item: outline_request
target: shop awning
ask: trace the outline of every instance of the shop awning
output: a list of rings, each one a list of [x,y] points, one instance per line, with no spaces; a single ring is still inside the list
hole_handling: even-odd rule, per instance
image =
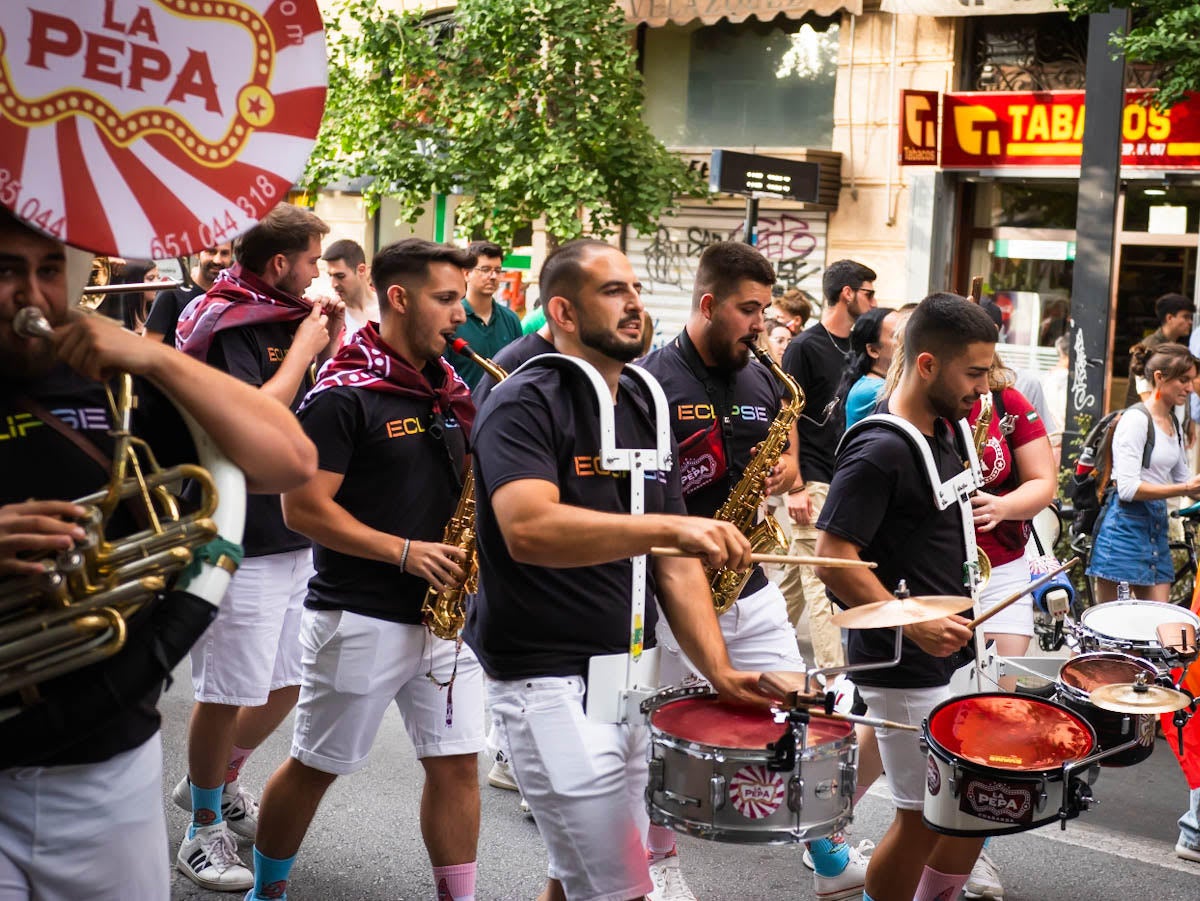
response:
[[[990,16],[1005,14],[1030,14],[1060,12],[1065,11],[1052,0],[881,0],[880,10],[884,12],[940,17]]]
[[[618,0],[629,23],[645,23],[654,28],[670,23],[683,25],[697,19],[706,24],[713,24],[723,19],[738,23],[752,16],[767,22],[781,14],[793,19],[799,19],[810,13],[827,17],[843,10],[859,16],[862,11],[862,0]]]

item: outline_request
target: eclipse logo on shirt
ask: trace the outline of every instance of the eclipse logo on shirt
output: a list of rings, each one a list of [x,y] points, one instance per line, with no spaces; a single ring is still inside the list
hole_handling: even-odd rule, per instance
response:
[[[267,347],[267,357],[269,362],[277,363],[283,361],[287,352],[287,348],[271,347]]]
[[[14,438],[24,438],[29,430],[43,425],[44,424],[29,413],[19,413],[18,414],[6,416],[7,432],[0,432],[0,442]]]
[[[677,405],[677,416],[680,421],[705,420],[711,420],[715,418],[715,412],[712,404],[702,403],[698,404],[683,404]],[[735,418],[750,421],[760,421],[767,422],[771,419],[766,408],[761,406],[736,405],[731,408],[731,415]]]
[[[385,427],[388,438],[401,438],[424,433],[426,430],[418,417],[408,417],[406,418],[389,421]]]

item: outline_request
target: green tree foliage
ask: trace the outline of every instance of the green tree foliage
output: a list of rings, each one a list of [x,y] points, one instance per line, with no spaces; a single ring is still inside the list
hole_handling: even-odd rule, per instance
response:
[[[1111,7],[1133,10],[1133,25],[1126,31],[1114,34],[1111,39],[1114,49],[1123,51],[1128,61],[1152,64],[1160,69],[1153,103],[1165,109],[1183,100],[1187,93],[1200,90],[1200,5],[1192,0],[1062,0],[1061,4],[1075,16],[1107,12]]]
[[[454,27],[423,25],[419,17],[383,9],[377,0],[342,0],[327,24],[331,85],[324,122],[305,179],[310,188],[349,178],[372,177],[364,195],[373,210],[383,196],[395,196],[414,220],[433,194],[457,192],[466,196],[455,212],[460,229],[478,231],[504,244],[522,224],[544,217],[551,240],[567,240],[583,234],[585,209],[589,233],[603,235],[626,223],[646,233],[676,196],[703,193],[701,181],[654,137],[641,119],[642,87],[627,29],[619,9],[600,0],[459,0]]]

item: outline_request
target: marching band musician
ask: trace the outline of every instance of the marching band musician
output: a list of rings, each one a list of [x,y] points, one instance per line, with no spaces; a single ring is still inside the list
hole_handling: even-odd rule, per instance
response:
[[[210,847],[225,830],[252,841],[257,827],[257,801],[240,785],[240,771],[255,748],[273,732],[295,704],[300,682],[299,624],[302,603],[313,568],[309,540],[285,527],[278,497],[248,497],[244,544],[246,557],[230,585],[219,618],[192,650],[192,678],[195,700],[188,732],[188,773],[174,788],[172,800],[194,816],[177,853],[177,868],[197,884],[215,890],[244,891],[253,884],[253,874],[238,862],[228,867],[216,864]],[[336,349],[345,307],[340,300],[314,305],[301,296],[318,273],[321,239],[330,229],[312,212],[282,202],[237,240],[237,264],[219,274],[211,290],[185,308],[177,327],[177,346],[186,353],[228,373],[293,410],[304,396],[313,357],[327,358]]]
[[[0,439],[0,457],[6,477],[0,495],[0,586],[43,570],[28,554],[67,550],[84,537],[77,520],[85,510],[69,501],[92,493],[110,478],[99,461],[112,454],[114,439],[102,382],[118,370],[134,374],[138,401],[133,431],[150,443],[163,464],[197,458],[187,430],[164,391],[191,414],[245,475],[249,491],[276,493],[299,484],[314,473],[317,454],[291,414],[282,406],[239,381],[159,343],[144,340],[101,316],[70,314],[63,244],[35,232],[0,210],[0,408],[11,429]],[[0,898],[13,899],[124,901],[131,898],[164,901],[169,897],[167,858],[158,852],[167,838],[161,791],[162,755],[156,706],[159,688],[174,661],[145,658],[146,684],[154,686],[140,697],[101,698],[74,711],[66,726],[50,700],[0,725]],[[139,649],[161,643],[183,614],[178,593],[130,622],[128,644],[117,656],[40,686],[45,697],[79,697],[107,682],[118,663],[124,668]],[[13,331],[13,316],[23,307],[39,308],[55,331],[50,339],[20,337]],[[30,742],[24,725],[42,715],[49,720],[48,745]],[[127,515],[123,523],[114,518],[106,534],[137,528]]]
[[[850,607],[893,598],[890,590],[903,578],[914,595],[964,595],[963,610],[971,608],[964,584],[965,528],[971,528],[970,507],[953,503],[939,512],[930,478],[944,481],[963,473],[963,458],[970,451],[955,440],[956,424],[987,391],[997,329],[983,309],[956,295],[936,294],[924,299],[907,322],[904,341],[905,365],[902,381],[881,408],[914,426],[927,443],[938,472],[930,473],[905,435],[866,419],[843,442],[826,502],[819,519],[818,555],[876,561],[877,570],[817,568],[819,576],[842,606]],[[983,844],[983,839],[941,836],[922,823],[927,761],[914,732],[876,727],[879,749],[896,810],[895,818],[870,859],[863,897],[865,901],[928,901],[957,897]],[[906,626],[899,666],[855,672],[854,678],[871,716],[918,726],[937,704],[949,698],[949,677],[959,663],[955,654],[972,639],[964,617],[956,615]],[[891,660],[894,630],[851,629],[848,654],[851,665]]]
[[[535,361],[493,387],[473,430],[481,587],[463,633],[489,676],[488,695],[501,743],[549,850],[549,882],[540,899],[635,899],[651,891],[645,849],[648,728],[640,722],[604,723],[585,715],[585,683],[590,657],[630,651],[633,558],[661,544],[701,555],[707,565],[745,569],[749,562],[749,542],[732,524],[686,515],[677,470],[645,474],[645,515],[631,516],[629,476],[598,466],[601,435],[594,390],[581,373]],[[612,393],[618,447],[646,447],[655,444],[655,424],[639,390],[622,378],[623,366],[642,353],[642,306],[639,283],[624,253],[602,242],[585,239],[566,243],[547,259],[538,279],[557,350],[593,365]],[[733,670],[721,639],[701,559],[653,558],[648,579],[686,655],[726,699],[744,703],[764,703],[754,688],[760,674]],[[653,647],[654,604],[645,608],[645,644]]]
[[[685,501],[690,515],[713,517],[735,488],[783,405],[781,382],[759,362],[752,359],[747,343],[757,341],[764,327],[763,313],[772,304],[773,267],[755,247],[739,242],[718,242],[706,248],[699,259],[692,297],[692,311],[684,329],[670,344],[648,355],[641,364],[660,381],[669,402],[673,432],[679,444],[679,462]],[[733,665],[741,669],[803,671],[804,665],[782,593],[756,564],[734,607],[717,618]],[[867,861],[840,837],[811,841],[816,895],[824,901],[855,897],[862,891]],[[673,830],[651,824],[647,839],[656,901],[694,899],[680,872]],[[794,422],[788,430],[788,445],[766,477],[764,496],[781,493],[792,485],[797,473],[797,436]],[[667,627],[659,622],[662,685],[680,683],[692,670]]]
[[[303,667],[291,755],[274,773],[263,792],[255,851],[255,887],[246,899],[282,899],[292,864],[322,797],[336,777],[362,769],[389,703],[396,704],[426,775],[420,820],[440,900],[469,901],[474,898],[475,859],[480,813],[477,755],[482,746],[483,673],[470,649],[432,635],[422,624],[422,602],[429,586],[442,591],[463,581],[464,550],[440,541],[461,493],[468,435],[474,413],[467,387],[441,356],[462,320],[463,271],[473,264],[466,252],[412,237],[383,248],[373,259],[371,273],[379,298],[381,324],[365,324],[327,365],[301,406],[299,417],[320,452],[317,476],[282,498],[286,522],[313,540],[317,573],[310,584],[302,621]]]

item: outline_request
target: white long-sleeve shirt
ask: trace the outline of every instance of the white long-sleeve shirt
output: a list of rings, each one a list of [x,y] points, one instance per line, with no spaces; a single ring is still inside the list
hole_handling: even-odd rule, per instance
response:
[[[1149,465],[1143,469],[1141,465],[1147,433],[1147,414],[1138,409],[1129,409],[1121,417],[1113,435],[1113,475],[1116,482],[1118,496],[1124,501],[1132,501],[1139,483],[1144,482],[1157,485],[1184,483],[1188,477],[1186,454],[1177,434],[1165,432],[1155,423],[1155,442]]]

